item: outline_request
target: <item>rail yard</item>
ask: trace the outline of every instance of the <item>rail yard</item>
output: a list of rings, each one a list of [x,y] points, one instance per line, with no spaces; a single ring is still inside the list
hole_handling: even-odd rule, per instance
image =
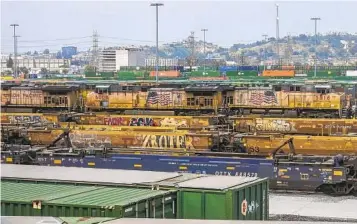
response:
[[[38,215],[37,209],[25,214],[9,208],[25,202],[16,201],[11,195],[12,188],[26,189],[30,188],[59,191],[63,190],[64,200],[40,196],[42,201],[36,200],[36,193],[29,191],[32,202],[43,207],[43,216],[57,216],[48,206],[57,206],[59,210],[82,206],[85,211],[91,202],[76,205],[76,195],[70,192],[81,192],[89,197],[102,197],[109,201],[107,192],[116,191],[119,196],[128,192],[134,194],[153,194],[151,198],[140,198],[134,207],[124,203],[121,210],[107,208],[105,217],[139,217],[265,220],[268,216],[265,187],[271,192],[283,191],[288,193],[301,192],[339,196],[357,195],[357,83],[334,81],[330,79],[273,79],[274,71],[270,71],[263,81],[256,82],[246,79],[232,81],[211,77],[210,81],[194,80],[127,81],[109,80],[74,80],[30,79],[3,81],[1,87],[1,162],[6,170],[6,174],[2,174],[3,190],[7,192],[6,199],[2,200],[2,206],[6,211],[1,215]],[[248,195],[247,190],[254,192],[254,198],[236,202],[226,208],[226,213],[213,212],[211,215],[190,211],[189,197],[193,197],[186,188],[196,188],[203,190],[210,185],[220,194],[218,185],[206,181],[214,176],[230,176],[229,184],[223,188],[231,191],[221,198],[206,196],[199,200],[220,200],[230,194],[239,199]],[[100,178],[100,172],[107,176],[131,172],[139,177],[147,174],[138,173],[147,171],[170,172],[178,176],[152,181],[151,186],[143,186],[144,180],[117,182]],[[82,183],[95,186],[61,186],[51,187],[51,182]],[[155,208],[163,211],[158,213],[151,209],[144,211],[145,203],[157,203]],[[244,208],[239,207],[239,215],[229,210],[238,206],[252,206],[245,212]],[[84,212],[70,212],[68,216],[87,216]],[[239,180],[251,188],[238,187]],[[90,172],[97,177],[83,180],[82,176],[91,176]],[[92,216],[97,216],[98,207],[93,208]],[[208,204],[201,204],[208,210],[213,209]],[[215,177],[214,183],[225,177]],[[69,201],[65,206],[61,201]]]

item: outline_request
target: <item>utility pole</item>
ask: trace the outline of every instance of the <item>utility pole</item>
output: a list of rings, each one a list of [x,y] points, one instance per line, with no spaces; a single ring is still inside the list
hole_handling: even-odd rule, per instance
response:
[[[204,72],[205,74],[206,64],[206,31],[207,33],[208,29],[201,29],[202,32],[203,30],[204,36]]]
[[[158,10],[159,6],[163,6],[165,4],[161,3],[151,3],[150,6],[156,7],[156,85],[158,85],[158,79],[159,67],[158,69],[159,65],[159,54],[158,37],[159,33],[158,28],[159,30],[158,25],[159,21]]]
[[[276,42],[277,52],[278,60],[278,64],[280,64],[280,58],[279,43],[279,6],[280,5],[276,4]]]
[[[20,25],[16,24],[12,24],[9,26],[12,26],[14,31],[13,35],[14,39],[14,61],[13,59],[14,63],[14,76],[17,77],[17,42],[16,31],[16,27]]]
[[[315,51],[314,66],[315,67],[314,70],[314,76],[316,79],[317,69],[317,21],[320,20],[321,20],[321,18],[315,17],[311,18],[312,21],[314,21],[315,27]]]
[[[265,71],[266,57],[266,51],[267,37],[269,35],[266,34],[261,35],[264,37],[265,46],[264,47],[263,61],[264,69]]]

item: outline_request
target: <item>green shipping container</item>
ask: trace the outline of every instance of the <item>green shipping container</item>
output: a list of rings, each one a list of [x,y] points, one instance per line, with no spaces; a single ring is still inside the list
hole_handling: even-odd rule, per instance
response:
[[[188,219],[242,220],[267,220],[269,216],[268,179],[246,178],[235,178],[222,176],[218,178],[214,176],[213,177],[199,178],[180,183],[178,185],[179,189],[178,198],[178,205],[177,218]]]
[[[1,186],[1,216],[42,216],[65,217],[115,217],[120,218],[124,217],[133,218],[176,218],[176,191],[161,191],[148,189],[128,188],[122,188],[86,186],[24,182],[16,182],[2,181]]]
[[[192,71],[190,75],[188,76],[197,77],[219,77],[220,75],[221,74],[217,71],[211,71],[208,70],[204,71]]]

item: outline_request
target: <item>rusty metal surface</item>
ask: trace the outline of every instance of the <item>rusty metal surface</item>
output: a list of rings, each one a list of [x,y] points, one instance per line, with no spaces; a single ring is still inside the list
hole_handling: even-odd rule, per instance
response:
[[[173,133],[167,132],[148,132],[126,131],[102,131],[80,130],[70,130],[69,137],[72,143],[73,147],[78,148],[103,147],[131,147],[154,148],[164,149],[201,150],[205,150],[209,149],[212,143],[212,134],[203,134],[190,133],[186,131],[182,131]],[[28,135],[32,144],[41,145],[50,145],[57,137],[63,133],[63,129],[55,129],[53,130],[28,130]]]
[[[241,132],[273,133],[296,134],[323,135],[331,135],[344,134],[357,133],[357,120],[353,119],[322,119],[314,118],[310,119],[300,118],[268,118],[236,117],[229,118],[233,121],[236,131]]]
[[[266,154],[271,152],[275,149],[279,147],[282,143],[286,141],[290,138],[293,138],[294,148],[295,146],[296,153],[300,154],[321,155],[335,155],[339,154],[348,155],[357,155],[357,137],[327,136],[317,136],[295,135],[262,135],[260,136],[247,136],[243,137],[243,140],[250,153],[255,154]],[[282,148],[285,152],[289,152],[289,147],[287,145]]]

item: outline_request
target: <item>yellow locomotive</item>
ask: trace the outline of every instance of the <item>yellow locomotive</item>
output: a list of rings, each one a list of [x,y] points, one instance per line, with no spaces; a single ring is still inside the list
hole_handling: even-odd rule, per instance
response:
[[[108,111],[123,112],[128,110],[173,111],[178,115],[226,114],[235,115],[257,114],[274,115],[281,117],[317,117],[340,118],[351,117],[350,97],[343,92],[334,92],[330,89],[301,87],[285,88],[280,86],[260,87],[236,87],[218,84],[210,85],[200,85],[168,87],[162,88],[136,85],[128,86],[118,84],[104,85],[82,84],[77,86],[14,86],[2,89],[1,95],[2,99],[2,112],[33,112],[38,110],[94,111]]]

